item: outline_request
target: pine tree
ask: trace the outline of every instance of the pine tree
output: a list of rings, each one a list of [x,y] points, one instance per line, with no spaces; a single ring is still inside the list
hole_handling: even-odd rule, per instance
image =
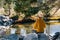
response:
[[[36,0],[15,0],[15,5],[14,9],[16,13],[20,13],[20,12],[25,15],[25,18],[35,14],[39,11],[39,7],[32,7],[31,5],[32,3],[36,3],[38,1]]]

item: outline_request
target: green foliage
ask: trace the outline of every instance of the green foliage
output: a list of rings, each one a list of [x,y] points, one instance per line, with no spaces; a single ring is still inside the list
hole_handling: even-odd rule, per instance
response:
[[[39,5],[41,11],[46,15],[44,16],[50,16],[50,12],[49,14],[50,10],[55,6],[51,5],[51,6],[46,3],[41,3],[40,7]]]
[[[19,13],[21,9],[21,7],[19,3],[16,3],[14,8],[15,12]]]
[[[24,16],[27,17],[35,14],[39,11],[39,7],[31,7],[27,10],[23,10],[22,13],[26,15]]]
[[[49,2],[43,3],[43,2],[39,5],[38,6],[40,7],[31,7],[32,2],[33,3],[36,3],[38,1],[36,0],[15,0],[15,7],[14,8],[15,12],[20,13],[21,11],[24,15],[25,13],[25,16],[30,16],[36,14],[39,10],[46,14],[46,15],[50,15],[49,11],[54,7],[53,4],[48,3],[50,4],[47,3]],[[54,0],[53,2],[55,2]]]
[[[17,0],[19,1],[16,0],[15,3],[15,7],[14,8],[15,12],[19,13],[23,11],[30,6],[29,1]]]
[[[43,12],[48,13],[49,8],[48,5],[47,5],[44,3],[43,2],[40,6],[40,10],[45,11]]]
[[[39,10],[39,7],[30,7],[28,10],[26,15],[29,16],[36,14]]]
[[[6,3],[11,4],[12,0],[5,0]]]
[[[37,2],[37,0],[32,0],[29,2],[34,3],[32,2]]]
[[[15,5],[14,9],[16,13],[20,13],[20,12],[24,14],[25,14],[26,17],[36,14],[39,10],[39,8],[37,7],[31,7],[31,3],[34,2],[38,1],[36,0],[32,1],[34,0],[15,0]]]
[[[55,5],[53,4],[57,1],[55,0],[47,0],[49,1],[44,0],[47,2],[41,2],[40,4],[39,0],[38,1],[39,4],[37,5],[39,6],[41,11],[46,15],[44,16],[51,16],[49,12],[50,12],[50,11]],[[41,1],[42,1],[43,0],[41,0]]]
[[[16,15],[10,18],[14,20],[15,21],[16,19],[17,21],[19,17],[18,16],[18,15]]]

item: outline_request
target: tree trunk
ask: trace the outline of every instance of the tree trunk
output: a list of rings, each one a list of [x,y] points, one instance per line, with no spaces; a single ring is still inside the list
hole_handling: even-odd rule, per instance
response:
[[[9,11],[11,11],[10,4],[8,4],[8,9],[6,10],[7,14],[4,16],[10,16],[11,12]]]
[[[8,16],[11,14],[10,9],[10,5],[8,5],[9,9],[9,12]]]

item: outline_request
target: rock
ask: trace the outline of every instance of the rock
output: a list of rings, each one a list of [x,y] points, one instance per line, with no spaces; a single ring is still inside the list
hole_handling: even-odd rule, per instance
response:
[[[38,40],[37,34],[33,33],[28,34],[27,36],[25,36],[23,40]]]

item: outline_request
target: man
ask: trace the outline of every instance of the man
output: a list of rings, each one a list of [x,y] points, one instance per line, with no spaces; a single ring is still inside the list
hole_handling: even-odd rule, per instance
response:
[[[47,36],[44,34],[44,30],[46,27],[46,25],[44,21],[41,16],[38,16],[36,22],[34,24],[33,28],[33,32],[34,32],[38,35],[38,39],[41,40],[49,40]]]
[[[46,28],[46,25],[44,21],[41,17],[38,17],[35,23],[34,22],[33,30],[37,32],[35,33],[44,33],[44,29]]]

